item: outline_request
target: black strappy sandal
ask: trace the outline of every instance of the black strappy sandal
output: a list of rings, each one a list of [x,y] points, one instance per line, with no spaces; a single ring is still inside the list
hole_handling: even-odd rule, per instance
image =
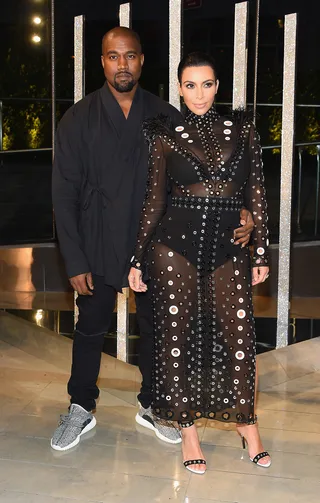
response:
[[[201,465],[206,465],[206,460],[202,459],[198,459],[194,460],[188,460],[183,462],[184,465],[186,469],[195,474],[199,474],[200,475],[204,474],[207,470],[196,470],[192,469],[193,464],[194,465],[198,465],[203,464]],[[179,426],[182,428],[186,428],[190,427],[194,425],[194,421],[191,421],[187,422],[179,422]]]
[[[259,461],[263,458],[270,456],[268,452],[267,451],[263,451],[255,456],[253,459],[249,457],[250,461],[254,463],[260,467],[265,468],[269,468],[271,465],[271,457],[269,463],[265,464],[261,464]],[[246,449],[246,442],[247,442],[244,436],[241,436],[243,449]]]

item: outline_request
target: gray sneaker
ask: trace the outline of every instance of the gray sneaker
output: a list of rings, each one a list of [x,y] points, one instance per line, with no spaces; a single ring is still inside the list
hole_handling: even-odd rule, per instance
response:
[[[51,446],[54,450],[63,451],[70,449],[78,444],[82,435],[94,428],[96,424],[96,420],[92,413],[87,411],[77,404],[71,404],[68,415],[61,415],[58,427],[55,431],[51,440]]]
[[[153,431],[159,439],[163,441],[168,443],[175,444],[181,443],[182,440],[180,431],[174,424],[173,422],[160,419],[153,415],[151,407],[144,409],[140,403],[140,407],[135,419],[138,424],[149,429]]]

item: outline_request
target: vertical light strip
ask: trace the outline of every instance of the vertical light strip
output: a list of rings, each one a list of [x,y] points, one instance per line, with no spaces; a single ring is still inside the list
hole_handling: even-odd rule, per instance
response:
[[[256,124],[257,104],[257,95],[258,73],[258,65],[259,43],[259,33],[260,11],[260,0],[256,0],[256,17],[255,44],[255,48],[254,71],[254,82],[253,105],[253,117],[254,124]]]
[[[117,299],[117,357],[118,359],[126,362],[128,355],[129,321],[129,288],[123,288],[122,294],[118,294]],[[131,3],[125,3],[120,5],[119,14],[119,25],[124,27],[131,28]]]
[[[85,93],[85,78],[84,55],[84,15],[74,17],[74,104],[80,100],[84,97]],[[76,302],[78,294],[75,291],[74,298],[74,327],[78,320],[79,311]]]
[[[177,78],[177,73],[178,65],[181,59],[182,51],[182,0],[169,0],[169,102],[179,110],[180,110],[180,96],[178,91]]]
[[[279,259],[277,325],[277,348],[285,347],[288,343],[289,316],[290,306],[290,270],[291,224],[292,188],[292,182],[294,155],[295,104],[296,68],[297,24],[297,13],[285,15],[284,46],[283,96],[282,121],[281,158],[280,214],[279,253]]]
[[[56,93],[55,70],[55,1],[51,0],[51,59],[51,98],[52,104],[51,102],[52,108],[52,159],[54,156],[55,143],[56,129]]]
[[[119,26],[128,27],[126,28],[131,28],[131,3],[125,3],[120,5],[119,12]]]
[[[74,102],[76,103],[84,97],[85,93],[85,78],[84,55],[84,15],[74,17]]]
[[[52,138],[52,163],[54,159],[55,146],[56,138],[56,89],[55,66],[55,0],[51,0],[50,28],[51,32],[51,116]],[[56,233],[55,216],[53,206],[52,207],[52,238],[55,239],[56,237]],[[0,150],[2,150],[3,143],[2,140],[2,101],[0,104]]]
[[[241,107],[246,108],[247,88],[247,53],[248,51],[247,46],[248,34],[247,36],[248,28],[248,2],[243,2],[235,4],[234,42],[234,56],[233,79],[233,109]]]

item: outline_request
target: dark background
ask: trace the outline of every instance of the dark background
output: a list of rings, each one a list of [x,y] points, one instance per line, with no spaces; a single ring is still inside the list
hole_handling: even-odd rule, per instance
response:
[[[0,155],[0,244],[7,245],[54,240],[50,190],[52,133],[51,116],[51,87],[50,0],[12,0],[0,4],[0,100],[2,107],[3,151]],[[293,240],[319,239],[317,198],[317,147],[314,143],[319,142],[320,71],[318,13],[318,1],[278,0],[261,0],[258,81],[258,116],[257,125],[262,139],[269,204],[271,239],[275,244],[278,239],[278,229],[280,169],[280,148],[267,148],[279,145],[281,140],[281,110],[282,90],[284,15],[293,12],[299,12],[297,91],[296,98],[297,106],[296,143],[304,142],[308,145],[295,151]],[[86,18],[86,94],[103,85],[104,79],[100,63],[101,39],[105,32],[118,24],[119,1],[55,0],[55,11],[57,122],[73,100],[73,17],[83,13]],[[184,9],[184,53],[199,49],[212,53],[217,61],[220,83],[218,102],[231,104],[232,92],[234,11],[235,2],[228,0],[218,1],[202,0],[200,8]],[[133,28],[140,33],[146,58],[141,84],[150,91],[168,98],[168,0],[133,0]],[[249,0],[248,103],[253,101],[253,82],[256,0]],[[299,152],[302,167],[301,202],[301,225],[297,226],[298,172]],[[36,14],[42,18],[41,26],[35,26],[31,20]],[[30,40],[34,33],[42,38],[38,45]],[[30,151],[20,153],[12,152],[20,149]]]

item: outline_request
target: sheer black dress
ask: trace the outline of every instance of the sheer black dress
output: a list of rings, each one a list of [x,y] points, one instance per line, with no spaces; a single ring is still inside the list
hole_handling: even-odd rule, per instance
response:
[[[259,137],[252,123],[243,112],[235,112],[229,117],[221,117],[213,108],[200,117],[188,111],[185,123],[171,131],[164,116],[144,122],[144,131],[149,144],[150,160],[148,184],[136,249],[131,263],[148,275],[153,298],[155,343],[154,347],[153,412],[159,417],[182,422],[203,417],[228,422],[254,423],[255,353],[255,333],[251,289],[251,266],[267,265],[268,236],[265,191]],[[239,213],[243,205],[252,212],[255,223],[253,234],[254,255],[251,259],[249,249],[234,245],[233,232],[239,225]]]

